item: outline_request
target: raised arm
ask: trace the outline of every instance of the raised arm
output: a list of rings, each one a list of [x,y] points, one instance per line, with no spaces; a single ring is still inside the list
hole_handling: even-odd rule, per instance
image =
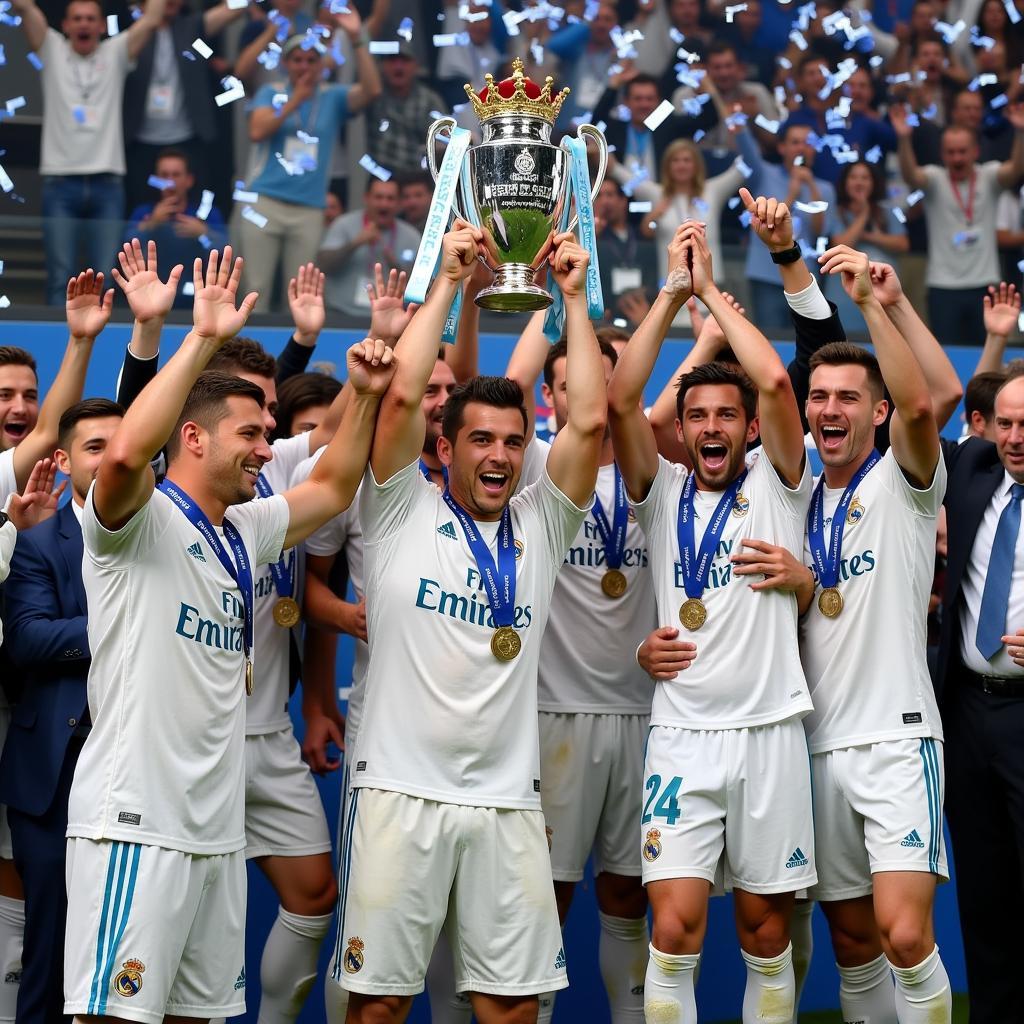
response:
[[[535,391],[537,380],[541,375],[550,345],[544,333],[545,312],[541,311],[533,314],[522,332],[510,357],[506,370],[506,376],[519,384],[525,396],[528,420],[528,433],[531,437],[535,431],[536,409]]]
[[[444,325],[450,305],[463,280],[472,273],[478,250],[483,241],[482,232],[465,221],[456,220],[452,229],[443,237],[440,267],[424,303],[416,312],[397,344],[398,365],[390,386],[381,404],[370,463],[375,480],[381,484],[416,459],[421,451],[425,435],[425,425],[420,405],[436,361]]]
[[[194,288],[193,327],[178,350],[132,404],[108,445],[97,474],[93,500],[100,522],[109,530],[119,530],[148,500],[156,481],[149,464],[170,438],[192,386],[217,350],[242,329],[257,300],[257,293],[247,295],[237,310],[235,304],[243,262],[240,257],[232,262],[232,250],[228,245],[221,258],[216,250],[211,251],[204,276],[202,261],[196,258],[193,269]],[[123,288],[121,276],[115,268],[114,275]]]
[[[1010,333],[1017,327],[1021,309],[1021,297],[1014,285],[1001,282],[998,288],[991,286],[983,300],[986,335],[983,349],[973,373],[976,375],[983,372],[1000,372],[1003,366],[1005,351]]]
[[[232,7],[223,2],[206,10],[203,15],[203,34],[208,38],[215,36],[231,23],[247,12],[246,6]]]
[[[348,90],[347,103],[349,113],[357,113],[382,94],[382,84],[376,61],[369,53],[366,43],[368,34],[363,27],[361,18],[354,6],[333,15],[335,25],[344,31],[349,38],[355,56],[356,68],[356,81]]]
[[[1009,159],[1000,164],[997,174],[997,180],[1002,189],[1011,189],[1016,187],[1024,176],[1024,104],[1017,103],[1009,107],[1006,116],[1014,129],[1014,140]]]
[[[479,374],[479,339],[480,309],[475,302],[475,298],[483,288],[487,287],[493,279],[493,273],[478,259],[474,265],[472,274],[464,282],[462,307],[454,345],[447,347],[445,355],[446,361],[451,369],[457,383],[463,383]]]
[[[160,26],[163,19],[167,0],[146,0],[140,17],[132,23],[128,30],[127,53],[129,60],[135,60]]]
[[[926,187],[927,179],[917,160],[913,150],[912,139],[913,127],[907,122],[907,107],[901,103],[893,103],[889,109],[890,119],[897,136],[897,152],[901,175],[910,189],[922,189]]]
[[[858,306],[866,322],[886,387],[896,408],[890,423],[890,435],[893,452],[905,474],[916,486],[925,487],[931,483],[939,456],[939,436],[928,385],[923,371],[909,345],[887,314],[872,289],[870,263],[866,254],[857,252],[845,246],[835,246],[823,254],[823,272],[840,274],[844,288]]]
[[[586,506],[593,492],[608,420],[605,371],[603,360],[589,315],[586,294],[586,275],[590,256],[578,243],[570,231],[554,237],[555,252],[550,256],[551,272],[564,297],[567,341],[566,366],[567,422],[555,437],[547,462],[547,472],[555,486],[579,507]]]
[[[113,301],[113,289],[103,290],[104,275],[88,270],[69,280],[66,301],[66,316],[69,329],[69,339],[59,371],[40,408],[35,427],[14,450],[13,465],[19,492],[24,488],[36,464],[40,459],[51,458],[57,443],[59,420],[67,408],[81,400],[87,368],[95,340],[109,320]]]
[[[22,18],[21,27],[31,51],[37,51],[42,47],[49,26],[45,16],[34,0],[12,0],[13,9]]]
[[[310,262],[299,266],[295,277],[290,279],[288,289],[288,300],[294,331],[277,361],[276,381],[279,385],[292,376],[305,372],[324,325],[326,317],[324,302],[324,273],[314,264]],[[340,421],[340,417],[333,424],[332,433]]]

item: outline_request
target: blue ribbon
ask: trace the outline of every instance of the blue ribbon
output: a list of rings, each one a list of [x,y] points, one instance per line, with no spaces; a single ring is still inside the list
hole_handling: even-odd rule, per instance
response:
[[[475,523],[465,510],[453,499],[447,486],[441,495],[460,523],[485,584],[485,591],[494,624],[498,626],[512,626],[514,622],[516,581],[515,548],[510,509],[507,504],[502,512],[497,541],[497,565],[489,549],[478,531]]]
[[[809,547],[822,588],[834,588],[839,583],[842,540],[845,527],[847,511],[857,489],[870,469],[882,458],[877,450],[873,450],[854,475],[841,497],[833,515],[830,539],[830,550],[826,552],[824,544],[824,473],[820,478],[813,494],[807,522]]]
[[[727,519],[747,474],[745,469],[742,474],[728,487],[720,500],[704,533],[699,551],[695,555],[694,528],[694,495],[696,488],[696,473],[690,472],[680,495],[677,529],[684,588],[688,598],[700,598],[704,591],[712,562]]]
[[[214,553],[240,590],[243,602],[244,616],[243,642],[246,662],[250,661],[254,643],[254,590],[252,570],[242,537],[226,517],[223,522],[224,535],[232,550],[234,561],[229,557],[209,519],[190,496],[166,478],[157,485],[157,489],[168,496],[189,521],[203,536]]]
[[[281,598],[294,597],[294,578],[296,555],[293,547],[289,553],[287,565],[283,556],[275,563],[269,563],[272,579],[277,593]],[[257,478],[256,487],[260,497],[265,498],[273,496],[274,492],[271,486],[262,473]]]
[[[628,520],[628,504],[625,486],[617,464],[614,466],[615,480],[614,498],[615,502],[612,524],[610,524],[599,497],[594,491],[593,514],[599,534],[605,549],[605,560],[610,569],[619,569],[623,560]]]
[[[427,482],[432,483],[431,470],[422,458],[420,458],[419,463],[420,470]],[[442,477],[446,484],[448,480],[448,470],[446,466],[442,466],[441,471]]]

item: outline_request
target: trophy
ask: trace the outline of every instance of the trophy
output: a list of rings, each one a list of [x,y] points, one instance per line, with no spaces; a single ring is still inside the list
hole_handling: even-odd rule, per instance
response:
[[[494,282],[475,297],[481,308],[504,312],[533,312],[547,308],[553,302],[552,294],[534,283],[534,276],[550,250],[551,239],[564,222],[571,191],[573,157],[567,148],[551,144],[551,131],[569,89],[552,96],[553,79],[549,76],[542,88],[524,75],[522,60],[515,59],[512,77],[498,83],[487,73],[485,87],[478,95],[468,83],[465,89],[482,126],[483,144],[467,149],[459,174],[455,214],[483,229],[485,243],[484,261],[494,274]],[[590,124],[578,128],[577,139],[592,138],[599,149],[599,166],[589,195],[592,200],[603,182],[607,163],[607,143],[602,133]],[[438,177],[435,146],[438,134],[451,132],[458,122],[446,116],[433,122],[427,134],[427,157],[435,182]],[[568,230],[574,229],[579,212],[569,223]]]

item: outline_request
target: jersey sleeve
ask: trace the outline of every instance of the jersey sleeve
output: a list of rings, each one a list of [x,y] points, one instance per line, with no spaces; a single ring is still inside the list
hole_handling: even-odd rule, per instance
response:
[[[241,531],[247,531],[244,538],[252,563],[257,566],[277,561],[281,556],[290,518],[289,506],[283,495],[274,495],[264,499],[247,502],[229,509],[226,518]]]
[[[4,507],[11,495],[18,492],[14,461],[15,448],[10,448],[0,453],[0,508]]]
[[[656,534],[656,527],[662,520],[663,515],[674,517],[676,513],[675,507],[670,507],[673,503],[673,497],[678,503],[678,493],[673,485],[680,485],[685,479],[686,471],[684,467],[673,464],[659,455],[658,469],[647,495],[643,500],[632,505],[638,521],[645,535],[649,538]]]
[[[935,517],[946,493],[947,472],[945,460],[940,452],[937,459],[937,463],[929,486],[922,489],[916,488],[907,478],[890,447],[877,469],[882,470],[882,484],[905,508],[914,513],[929,517]]]
[[[548,547],[552,565],[557,569],[562,563],[566,554],[589,510],[593,505],[593,495],[584,508],[579,508],[555,484],[543,468],[540,478],[513,499],[513,505],[529,511],[539,519]]]
[[[516,493],[519,493],[542,477],[551,447],[550,443],[534,436],[527,445],[525,450],[521,475],[517,487]]]
[[[378,483],[373,476],[372,469],[368,466],[360,487],[359,515],[363,524],[364,534],[364,545],[373,545],[399,532],[417,505],[435,487],[426,481],[421,472],[418,458],[382,484]]]
[[[127,567],[139,561],[152,547],[168,526],[171,515],[181,515],[160,492],[154,490],[145,504],[117,531],[109,530],[101,523],[95,509],[93,500],[95,487],[93,482],[86,497],[82,519],[83,542],[86,554],[95,563],[106,568],[118,568]]]
[[[806,515],[810,501],[812,489],[812,477],[809,458],[805,455],[803,470],[800,480],[796,488],[790,488],[782,479],[762,448],[759,455],[750,467],[751,486],[762,485],[773,493],[782,509],[786,510],[789,515],[803,519]]]

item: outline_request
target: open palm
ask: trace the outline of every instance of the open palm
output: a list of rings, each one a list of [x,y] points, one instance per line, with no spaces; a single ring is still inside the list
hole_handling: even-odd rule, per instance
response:
[[[157,249],[155,241],[149,240],[147,257],[143,258],[140,240],[136,238],[129,243],[125,243],[118,257],[121,269],[114,268],[113,276],[123,291],[136,320],[143,323],[153,319],[166,317],[174,302],[183,268],[180,264],[172,269],[166,283],[160,280],[157,265]]]
[[[1002,281],[998,288],[990,286],[989,293],[984,299],[984,325],[988,333],[1007,337],[1017,325],[1021,309],[1021,298],[1014,285]]]
[[[112,309],[113,297],[113,288],[103,292],[104,276],[102,272],[96,273],[90,269],[70,279],[67,286],[65,310],[69,331],[73,337],[94,339],[104,328],[109,320]]]
[[[223,258],[219,258],[217,249],[210,252],[204,279],[202,260],[197,258],[194,264],[194,295],[193,320],[195,333],[202,337],[213,339],[221,343],[237,335],[245,324],[258,298],[258,293],[250,292],[236,309],[236,303],[243,261],[242,257],[232,260],[233,253],[230,245],[224,248]]]
[[[375,283],[367,286],[370,302],[371,314],[370,337],[395,340],[401,336],[418,307],[415,303],[405,304],[404,293],[407,277],[406,272],[392,268],[385,284],[382,265],[378,262],[375,266]]]

